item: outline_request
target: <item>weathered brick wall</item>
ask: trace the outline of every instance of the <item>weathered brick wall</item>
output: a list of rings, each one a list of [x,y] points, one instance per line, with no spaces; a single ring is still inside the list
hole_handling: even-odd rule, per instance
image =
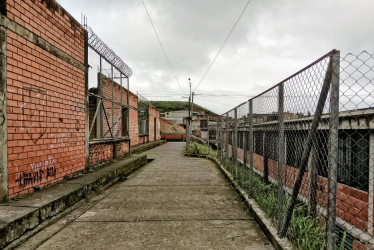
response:
[[[138,113],[136,110],[132,109],[130,109],[129,112],[129,131],[131,143],[131,146],[138,145],[139,143],[139,138],[138,119]],[[134,107],[137,108],[138,108],[138,97],[130,92],[129,105]]]
[[[99,165],[105,163],[109,162],[111,160],[121,158],[124,156],[128,155],[129,151],[129,143],[128,139],[123,141],[110,142],[106,142],[91,144],[90,146],[90,150],[89,161],[90,167],[94,167]],[[115,147],[115,154],[117,155],[114,155],[114,148],[112,147]]]
[[[122,130],[121,107],[120,105],[107,100],[103,100],[103,102],[108,120],[107,121],[103,113],[103,129],[104,137],[112,137],[109,130],[108,121],[114,137],[122,137]],[[112,99],[116,102],[121,104],[121,90],[122,92],[122,103],[125,104],[127,103],[126,94],[127,96],[127,91],[114,81],[107,77],[103,76],[102,85],[103,83],[103,96]]]
[[[337,216],[352,225],[364,231],[368,231],[368,193],[364,191],[353,188],[344,184],[338,183],[337,188]],[[318,178],[317,197],[317,204],[326,209],[327,207],[327,178],[319,176]],[[298,169],[292,166],[284,165],[284,179],[283,184],[291,190],[292,190],[298,175],[299,171]],[[278,162],[269,158],[268,165],[269,177],[277,182],[278,180]],[[262,173],[264,172],[264,157],[257,154],[253,154],[253,164],[255,169]],[[305,198],[308,198],[308,174],[306,173],[303,178],[299,195]],[[244,153],[243,149],[237,148],[239,160],[243,161]],[[232,145],[228,145],[230,154],[232,150]],[[247,162],[249,162],[249,154],[248,152]]]
[[[54,0],[7,0],[7,17],[21,25],[50,43],[59,49],[81,62],[84,63],[84,31],[79,23]]]
[[[161,139],[160,132],[160,118],[159,120],[160,115],[160,111],[153,107],[154,106],[149,106],[149,141],[154,141],[159,140]]]
[[[103,77],[103,95],[111,99],[112,99],[112,86],[114,86],[113,96],[113,100],[117,102],[121,102],[121,89],[122,91],[122,100],[125,105],[127,102],[127,90],[114,81],[106,77]],[[136,145],[139,143],[138,128],[138,112],[135,110],[130,108],[129,113],[129,136],[131,140],[131,145]],[[111,102],[107,101],[103,101],[106,111],[110,126],[112,123],[112,106]],[[130,91],[129,94],[129,105],[135,108],[139,107],[138,106],[138,97]],[[115,109],[114,110],[114,122],[120,113],[119,106],[114,104]],[[108,125],[103,114],[103,127],[104,135],[108,130]],[[114,132],[115,136],[122,136],[119,130],[121,124],[119,121],[117,128]],[[105,137],[110,137],[109,133]]]
[[[61,180],[65,176],[84,169],[85,163],[85,72],[77,68],[8,30],[7,35],[7,84],[8,114],[8,153],[9,193],[10,197],[33,191],[33,186],[43,186]],[[53,1],[7,0],[8,17],[36,34],[82,63],[84,62],[84,29]]]

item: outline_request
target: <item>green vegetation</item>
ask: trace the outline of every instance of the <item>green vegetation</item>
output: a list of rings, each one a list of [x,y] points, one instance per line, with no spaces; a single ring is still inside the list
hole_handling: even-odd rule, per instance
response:
[[[306,205],[299,205],[295,207],[293,212],[293,216],[292,216],[288,233],[288,237],[292,243],[302,249],[325,249],[325,225],[321,223],[314,217],[308,215]]]
[[[187,148],[185,148],[185,152],[189,154],[201,156],[207,156],[208,154],[208,147],[207,145],[203,145],[196,142],[191,142]],[[209,156],[214,157],[214,159],[217,155],[217,152],[211,148],[210,148],[209,152]]]
[[[249,169],[241,164],[235,164],[232,160],[223,158],[223,166],[234,176],[237,182],[241,187],[250,197],[256,201],[267,217],[271,219],[274,223],[278,223],[276,219],[279,211],[278,198],[278,188],[273,184],[265,184],[260,176],[253,173],[250,178],[250,174]],[[294,246],[301,249],[307,249],[314,250],[325,249],[325,226],[324,222],[320,221],[316,218],[311,216],[308,214],[306,205],[299,203],[294,210],[287,235],[287,236]],[[283,217],[284,219],[290,199],[289,195],[286,195],[284,200]]]
[[[254,199],[269,219],[276,223],[279,210],[278,195],[278,187],[273,184],[265,184],[262,179],[262,177],[254,173],[250,174],[249,169],[241,164],[237,164],[231,159],[223,157],[222,162],[223,166],[232,174],[239,185],[252,199]],[[317,250],[326,248],[325,235],[325,222],[321,219],[315,216],[311,216],[308,212],[307,206],[301,202],[298,203],[294,209],[287,235],[288,238],[294,246],[300,249]],[[202,145],[196,142],[192,142],[185,150],[186,153],[197,155],[207,155],[208,151],[208,145]],[[283,217],[284,219],[290,200],[290,196],[286,193],[283,204]],[[344,250],[344,244],[346,236],[345,232],[343,238],[337,245],[336,249]],[[218,159],[217,152],[211,149],[209,155],[214,158]]]
[[[187,110],[189,109],[189,104],[188,102],[176,101],[150,101],[150,104],[156,108],[160,110],[161,113],[170,112],[170,111]],[[205,111],[207,115],[218,116],[217,114],[211,111],[196,104],[194,104],[193,107],[194,107],[194,111],[201,112],[201,111]]]

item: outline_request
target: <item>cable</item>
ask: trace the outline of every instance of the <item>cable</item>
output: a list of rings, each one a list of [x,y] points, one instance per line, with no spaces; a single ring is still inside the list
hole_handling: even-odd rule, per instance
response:
[[[202,101],[210,102],[211,103],[218,104],[226,106],[229,106],[229,104],[219,103],[220,102],[209,101],[204,99],[198,98],[195,97],[195,99]]]
[[[212,61],[207,70],[198,84],[194,90],[194,93],[196,90],[200,85],[210,70],[212,66],[222,50],[228,40],[235,28],[241,18],[248,6],[250,2],[250,0],[248,0],[247,4],[246,5],[238,18],[235,23],[228,35],[224,41],[218,52]]]
[[[162,44],[155,27],[149,13],[145,3],[144,0],[142,0],[143,5],[150,21],[156,36],[160,46],[162,50],[168,64],[173,74],[173,75],[179,86],[183,93],[183,90],[179,81],[177,78],[172,66],[169,60],[165,50]]]

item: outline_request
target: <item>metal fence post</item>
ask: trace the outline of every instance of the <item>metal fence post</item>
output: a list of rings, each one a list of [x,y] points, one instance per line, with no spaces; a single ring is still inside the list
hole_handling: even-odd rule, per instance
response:
[[[284,207],[284,191],[283,187],[284,169],[283,170],[285,159],[285,145],[284,122],[284,83],[281,83],[278,88],[279,88],[278,93],[278,126],[279,131],[278,142],[278,202],[279,206],[278,211],[278,221],[279,219],[278,228],[279,233],[282,227]]]
[[[207,140],[208,148],[208,155],[209,157],[210,149],[210,137],[209,122],[209,116],[207,119],[207,127],[208,141]]]
[[[229,149],[228,151],[229,145],[228,147],[229,143],[229,137],[228,139],[229,133],[229,127],[228,114],[227,112],[226,116],[225,131],[226,129],[225,145],[225,149],[226,161],[229,157]]]
[[[84,59],[85,65],[85,115],[85,170],[87,171],[89,168],[89,148],[90,128],[90,119],[89,96],[88,92],[89,86],[89,74],[88,53],[88,33],[85,29],[84,34],[85,47],[84,45],[85,50],[85,58],[84,56],[85,60]],[[94,120],[93,123],[95,122]]]
[[[285,221],[279,234],[283,237],[286,235],[293,212],[297,202],[297,198],[300,190],[303,178],[309,159],[310,151],[314,141],[317,134],[317,131],[325,104],[329,91],[330,87],[332,71],[332,62],[330,61],[326,74],[314,115],[309,133],[304,145],[301,158],[296,164],[296,166],[299,170],[293,189],[292,194],[291,200],[287,210]]]
[[[233,154],[233,162],[235,165],[235,178],[238,178],[238,171],[237,167],[238,161],[237,156],[238,156],[237,152],[238,136],[238,125],[237,112],[237,108],[235,108],[234,111],[234,124],[235,122],[234,129],[234,135],[232,148]]]
[[[98,83],[100,95],[101,105],[103,102],[103,86],[102,63],[102,56],[100,55],[100,64],[99,75],[98,79],[99,81]],[[98,124],[99,138],[103,138],[104,137],[103,124],[104,117],[103,112],[104,114],[103,106],[104,108],[103,104],[100,108],[100,115],[98,119]]]
[[[249,100],[249,131],[248,129],[249,137],[248,145],[249,151],[249,177],[250,193],[252,193],[253,185],[254,172],[253,159],[253,148],[254,142],[253,144],[254,139],[253,132],[253,101],[251,100]]]
[[[221,116],[220,123],[221,123],[220,126],[220,142],[221,140],[220,147],[220,159],[222,163],[223,160],[223,154],[224,140],[223,119]]]
[[[270,183],[269,180],[269,167],[268,165],[269,155],[268,148],[269,150],[269,145],[268,141],[269,141],[268,137],[272,135],[270,135],[268,134],[266,128],[263,132],[262,137],[263,145],[263,169],[264,167],[263,175],[263,179],[265,184],[267,185]]]
[[[327,235],[327,249],[331,250],[335,248],[335,231],[336,209],[336,201],[337,179],[338,155],[338,143],[339,121],[339,85],[340,63],[340,51],[335,51],[331,57],[332,63],[331,88],[331,93],[330,108],[331,110],[329,122],[330,135],[329,142],[329,153],[328,160],[329,158],[328,192],[328,212]]]
[[[248,121],[248,115],[247,113],[247,118],[245,120],[243,135],[243,166],[246,167],[247,165],[248,149],[248,143],[247,138],[248,140],[248,135],[246,129],[246,128]]]

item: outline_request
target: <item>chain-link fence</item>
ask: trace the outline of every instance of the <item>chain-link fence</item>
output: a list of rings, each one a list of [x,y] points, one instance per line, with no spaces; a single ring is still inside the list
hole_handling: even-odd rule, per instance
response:
[[[298,247],[304,249],[334,249],[342,247],[346,249],[374,249],[373,207],[374,191],[374,136],[373,132],[374,122],[374,55],[364,51],[357,55],[349,54],[340,58],[340,52],[333,50],[305,68],[266,91],[222,115],[219,123],[216,142],[218,150],[218,158],[239,183],[275,223],[279,234],[287,237]]]

